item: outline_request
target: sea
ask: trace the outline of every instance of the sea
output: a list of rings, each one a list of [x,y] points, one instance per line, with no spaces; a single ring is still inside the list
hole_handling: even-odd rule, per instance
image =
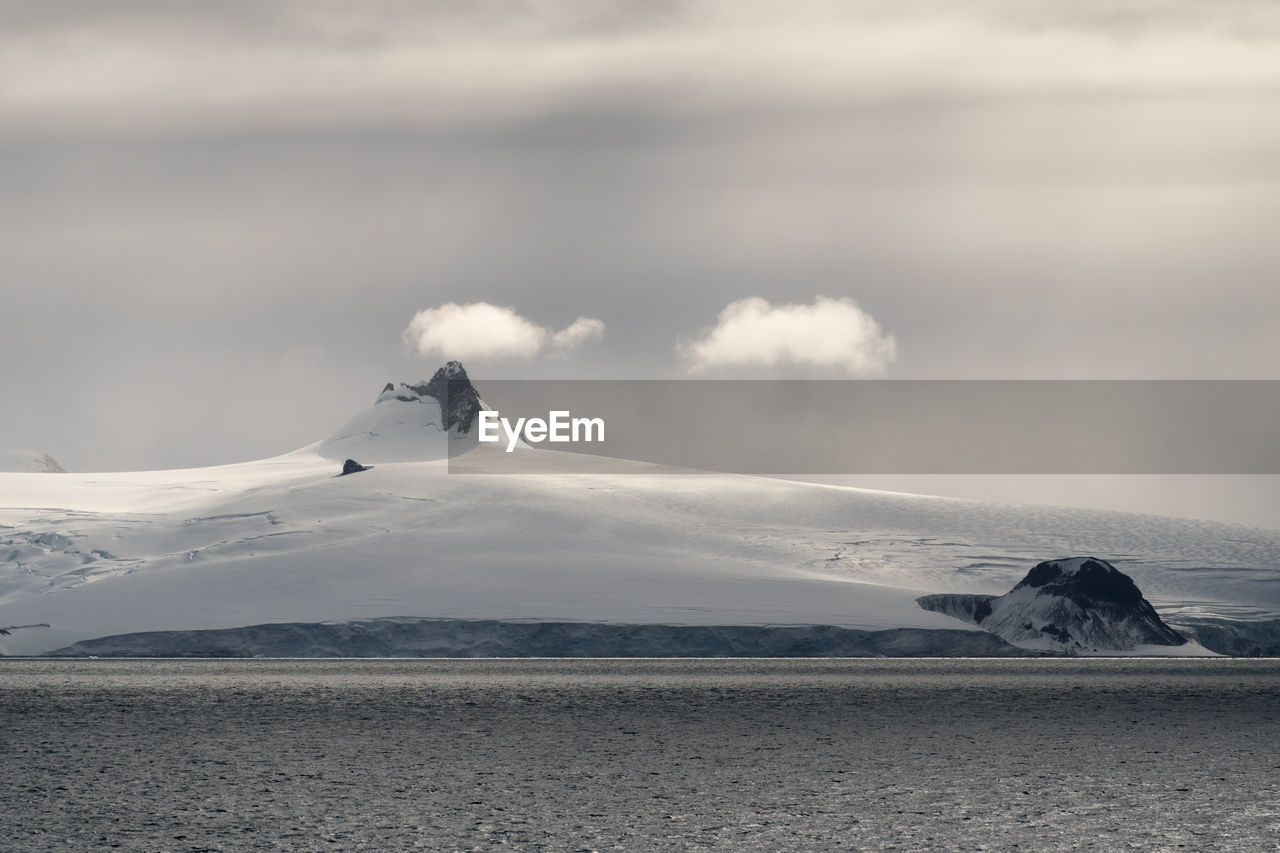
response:
[[[4,659],[0,661],[0,851],[28,851],[769,850],[1280,850],[1280,660],[1022,659],[898,659],[72,660]]]

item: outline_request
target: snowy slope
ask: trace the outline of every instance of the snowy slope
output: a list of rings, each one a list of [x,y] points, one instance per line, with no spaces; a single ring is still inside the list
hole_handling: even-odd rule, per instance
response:
[[[1098,554],[1129,574],[1165,619],[1176,626],[1180,616],[1259,618],[1280,616],[1280,532],[1176,519],[1075,509],[1007,506],[720,474],[663,475],[637,464],[634,474],[449,475],[439,406],[385,395],[328,439],[285,456],[243,464],[193,470],[60,475],[0,473],[0,626],[50,623],[0,636],[0,652],[36,654],[95,637],[141,631],[226,628],[263,623],[413,617],[703,625],[820,624],[867,630],[891,628],[980,629],[919,607],[914,599],[931,592],[1003,594],[1040,560],[1073,554]],[[377,467],[348,477],[334,477],[347,456]],[[500,452],[486,445],[469,452]]]

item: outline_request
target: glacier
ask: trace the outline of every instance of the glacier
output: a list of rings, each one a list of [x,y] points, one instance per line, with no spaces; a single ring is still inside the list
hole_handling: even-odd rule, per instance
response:
[[[387,619],[736,628],[821,626],[867,633],[896,630],[987,633],[980,627],[921,607],[915,600],[928,594],[1003,595],[1040,561],[1072,554],[1095,554],[1125,571],[1169,625],[1247,624],[1280,618],[1280,531],[1166,517],[1034,505],[1007,505],[708,472],[664,473],[646,464],[597,466],[583,454],[540,471],[539,456],[558,451],[521,446],[521,474],[450,474],[449,442],[465,442],[465,411],[432,397],[426,382],[387,388],[374,403],[322,441],[277,457],[226,466],[180,470],[71,474],[0,473],[0,626],[44,625],[0,634],[0,654],[31,655],[125,634],[239,629],[266,624],[358,623]],[[371,467],[355,476],[337,477],[346,458]],[[466,455],[502,451],[471,443]],[[477,394],[463,409],[485,404]]]

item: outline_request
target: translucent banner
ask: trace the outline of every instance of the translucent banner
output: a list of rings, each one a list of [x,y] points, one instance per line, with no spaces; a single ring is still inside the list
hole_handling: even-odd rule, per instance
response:
[[[951,381],[821,380],[473,380],[489,412],[480,412],[464,437],[450,442],[450,473],[626,473],[676,473],[685,469],[767,474],[1280,474],[1280,381]]]

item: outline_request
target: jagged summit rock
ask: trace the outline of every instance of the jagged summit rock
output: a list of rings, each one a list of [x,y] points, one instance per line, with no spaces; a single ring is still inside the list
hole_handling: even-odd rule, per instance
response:
[[[1186,639],[1165,624],[1131,579],[1105,560],[1091,557],[1076,557],[1039,562],[1010,592],[1000,596],[959,595],[930,595],[917,600],[924,609],[940,612],[976,624],[1015,645],[1073,653],[1129,651],[1144,645],[1171,646],[1186,644]]]
[[[340,463],[348,458],[361,460],[362,464],[438,460],[473,446],[478,412],[487,408],[460,362],[450,361],[434,372],[430,379],[415,383],[386,383],[374,403],[361,411],[316,445],[317,452]]]
[[[431,398],[439,404],[442,418],[442,426],[446,429],[456,428],[458,432],[465,434],[469,432],[482,405],[479,395],[471,383],[463,365],[457,361],[449,361],[435,372],[431,379],[414,385],[402,383],[397,387],[392,383],[387,383],[378,399],[379,403],[392,399],[402,402],[426,402],[425,398]]]
[[[438,369],[431,379],[423,388],[424,393],[439,400],[446,430],[455,426],[463,433],[468,433],[481,407],[480,398],[461,363],[457,361],[448,361],[446,365]]]

